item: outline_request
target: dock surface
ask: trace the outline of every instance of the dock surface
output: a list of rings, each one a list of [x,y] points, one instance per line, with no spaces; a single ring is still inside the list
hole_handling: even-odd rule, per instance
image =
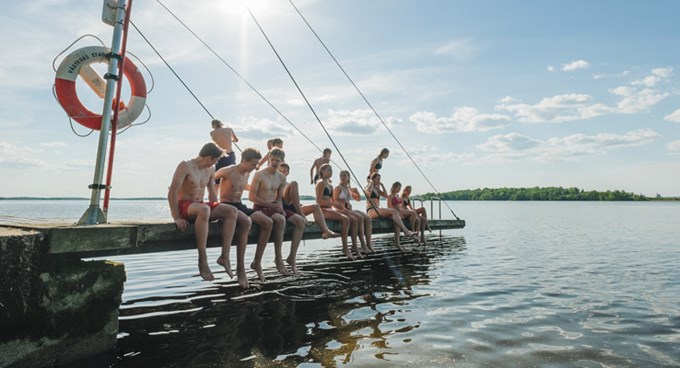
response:
[[[136,221],[134,222],[116,222],[94,225],[79,225],[64,223],[44,223],[36,224],[30,223],[0,224],[0,236],[14,236],[39,232],[46,234],[49,244],[49,253],[56,254],[72,253],[82,257],[96,257],[100,256],[169,251],[184,249],[194,249],[196,245],[193,227],[184,232],[180,232],[172,222],[162,221]],[[465,220],[437,220],[431,219],[429,223],[432,230],[457,229],[464,228]],[[212,222],[210,228],[208,246],[212,247],[221,245],[221,222]],[[393,232],[393,224],[391,220],[382,219],[373,221],[373,234],[380,234]],[[322,238],[320,228],[314,223],[310,221],[303,234],[303,240]],[[256,244],[258,228],[254,223],[249,235],[249,244]],[[328,220],[328,227],[335,232],[340,232],[340,223]],[[290,226],[286,231],[284,240],[289,241],[291,232]]]

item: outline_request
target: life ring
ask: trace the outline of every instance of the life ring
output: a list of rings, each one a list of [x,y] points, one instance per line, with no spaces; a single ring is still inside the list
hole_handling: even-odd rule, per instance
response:
[[[78,98],[76,91],[76,78],[80,73],[82,67],[96,62],[107,62],[110,49],[102,46],[89,46],[73,51],[60,64],[57,70],[55,81],[55,86],[57,98],[61,106],[72,119],[86,127],[95,130],[101,130],[102,115],[86,108]],[[118,128],[124,128],[130,125],[143,111],[146,100],[146,86],[143,76],[138,68],[130,59],[126,57],[123,69],[123,74],[128,80],[130,85],[131,97],[126,106],[120,103],[118,118]]]

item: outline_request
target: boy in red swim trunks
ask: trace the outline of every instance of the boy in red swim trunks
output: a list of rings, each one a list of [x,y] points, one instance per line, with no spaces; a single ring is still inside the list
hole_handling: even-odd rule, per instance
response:
[[[293,273],[297,273],[296,260],[296,254],[306,222],[305,218],[294,212],[283,208],[282,203],[283,193],[286,181],[285,176],[278,170],[280,165],[284,160],[285,154],[283,150],[275,147],[269,153],[269,166],[265,169],[256,172],[253,178],[249,192],[249,199],[253,204],[253,208],[262,212],[273,220],[273,227],[275,251],[275,260],[276,266],[280,273],[287,275],[287,270],[282,258],[282,246],[286,221],[295,227],[291,235],[291,247],[289,255],[286,260],[290,266]]]
[[[205,280],[215,280],[208,264],[206,251],[209,226],[209,221],[217,219],[223,219],[223,229],[222,251],[217,263],[224,267],[229,276],[233,277],[229,261],[229,253],[235,229],[238,210],[234,206],[218,203],[214,179],[214,165],[224,152],[215,143],[207,143],[201,149],[198,156],[192,159],[180,162],[175,171],[168,193],[168,200],[171,213],[175,224],[181,232],[188,228],[190,220],[195,222],[195,233],[198,251],[198,264],[200,276]],[[238,280],[241,287],[245,288],[249,286],[246,278],[239,275]],[[208,204],[203,201],[206,189],[208,189]]]

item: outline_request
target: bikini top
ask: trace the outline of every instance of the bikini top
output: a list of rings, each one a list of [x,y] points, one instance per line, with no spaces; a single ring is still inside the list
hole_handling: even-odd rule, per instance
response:
[[[332,191],[327,187],[329,186],[324,186],[323,195],[324,196],[330,196],[328,197],[332,196]]]
[[[377,170],[380,170],[382,167],[382,160],[379,161],[379,162],[375,164],[374,168]]]
[[[410,199],[407,197],[402,197],[402,202],[405,207],[408,207],[410,204]]]
[[[343,200],[349,200],[350,197],[348,193],[349,191],[349,189],[341,185],[340,188],[341,188],[340,192],[338,196],[338,199]]]
[[[392,205],[394,205],[402,203],[402,201],[398,196],[394,195],[392,198]]]
[[[375,192],[373,189],[370,194],[369,198],[380,198],[380,194]]]

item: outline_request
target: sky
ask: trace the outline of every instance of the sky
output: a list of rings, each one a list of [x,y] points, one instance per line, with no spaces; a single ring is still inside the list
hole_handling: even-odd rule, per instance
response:
[[[291,121],[292,125],[257,95],[156,1],[136,1],[132,5],[131,20],[191,90],[191,94],[134,28],[129,29],[128,48],[150,88],[146,110],[131,128],[117,136],[111,195],[115,197],[164,197],[178,162],[196,157],[202,145],[209,141],[211,115],[236,130],[240,148],[253,147],[265,152],[268,138],[282,137],[292,179],[302,183],[302,194],[312,194],[308,170],[322,148],[331,147],[337,172],[349,166],[363,186],[370,162],[384,146],[392,151],[381,171],[385,186],[397,181],[412,185],[414,194],[476,188],[558,186],[597,190],[620,190],[647,195],[680,196],[680,29],[677,25],[680,3],[672,0],[539,1],[375,0],[292,0],[384,121],[377,118],[288,2],[283,0],[251,1],[247,3],[320,120],[313,114],[240,0],[160,0]],[[53,94],[55,67],[69,53],[82,47],[112,43],[112,27],[101,21],[102,1],[39,0],[7,2],[0,17],[0,196],[90,197],[100,133],[70,121]],[[77,95],[91,110],[101,113],[102,101],[80,80]],[[106,65],[97,63],[94,67],[103,75]],[[129,90],[124,88],[124,102],[129,98]]]

